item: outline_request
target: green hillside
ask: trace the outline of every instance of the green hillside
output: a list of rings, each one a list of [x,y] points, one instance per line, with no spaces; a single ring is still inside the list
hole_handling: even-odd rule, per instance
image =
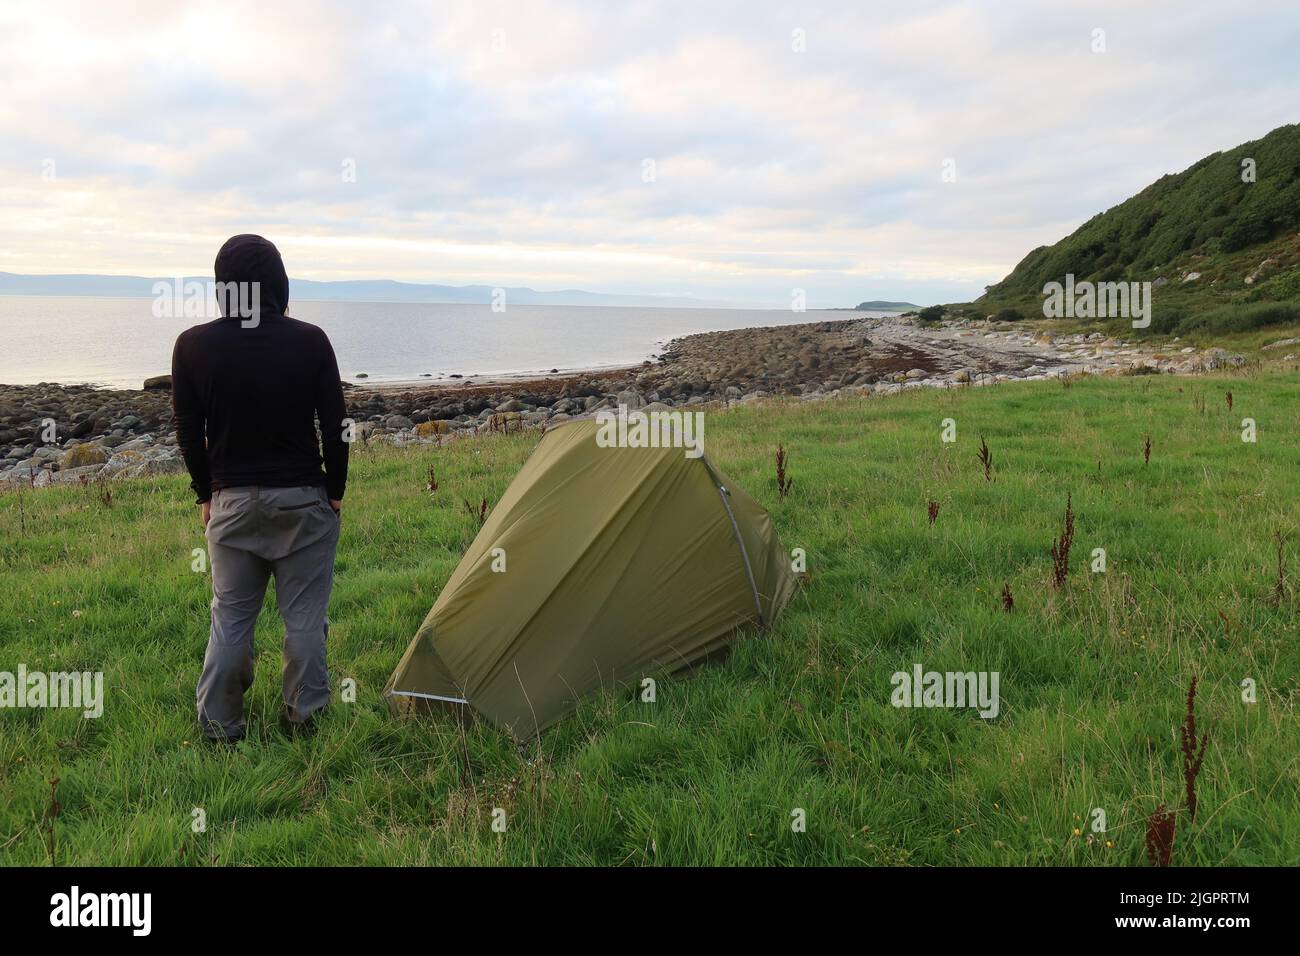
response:
[[[1206,157],[1181,173],[1165,176],[1128,200],[1096,216],[1059,242],[1032,250],[1004,280],[992,286],[969,308],[982,316],[1013,308],[1028,318],[1040,316],[1043,285],[1072,273],[1077,281],[1151,281],[1155,284],[1152,332],[1233,331],[1299,320],[1300,310],[1300,124],[1280,127],[1261,139]],[[1254,182],[1242,179],[1252,159]]]
[[[918,305],[908,302],[881,300],[869,300],[858,304],[857,309],[865,311],[873,310],[882,311],[897,311],[914,310],[920,308]]]

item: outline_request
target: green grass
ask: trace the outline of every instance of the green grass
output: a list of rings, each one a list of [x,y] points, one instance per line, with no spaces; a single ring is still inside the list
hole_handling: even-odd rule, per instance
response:
[[[332,678],[357,681],[357,702],[336,702],[316,737],[292,742],[277,730],[280,626],[269,604],[260,622],[249,740],[216,750],[196,739],[192,694],[207,636],[208,577],[191,571],[191,550],[204,544],[183,478],[118,483],[108,509],[86,488],[0,495],[0,670],[104,670],[107,708],[98,721],[64,710],[0,710],[0,862],[37,865],[50,862],[42,830],[53,777],[59,778],[54,854],[59,864],[1143,864],[1144,821],[1158,803],[1180,808],[1174,862],[1186,865],[1300,864],[1296,499],[1300,481],[1300,382],[1264,372],[1233,378],[1090,378],[807,404],[775,403],[710,413],[709,456],[771,510],[786,548],[806,548],[812,579],[770,631],[742,633],[729,659],[660,681],[655,705],[619,689],[589,700],[524,753],[482,721],[463,729],[444,716],[402,722],[389,716],[378,691],[477,527],[461,501],[497,500],[537,436],[491,436],[418,451],[372,450],[355,454],[332,606]],[[917,662],[932,670],[999,671],[1002,714],[988,722],[968,710],[891,708],[890,675]],[[1191,676],[1201,676],[1197,716],[1210,735],[1195,823],[1185,819],[1177,733]],[[1053,590],[1049,550],[1070,494],[1078,519],[1068,584]],[[778,501],[772,465],[778,442],[787,447],[793,493]],[[1274,597],[1276,530],[1288,536],[1288,588]],[[995,481],[986,483],[975,455],[982,434],[993,452]],[[1104,808],[1109,832],[1089,843],[1090,810]],[[1241,442],[1242,417],[1258,421],[1259,443]],[[940,442],[941,419],[956,420],[958,442]],[[1095,547],[1107,549],[1108,571],[1088,570]],[[1242,678],[1257,681],[1258,703],[1242,703]],[[432,499],[422,485],[432,463],[441,487]],[[792,809],[807,811],[807,832],[791,832]],[[506,833],[492,831],[492,808],[506,809]],[[1013,614],[1000,609],[1003,583],[1016,595]],[[206,811],[206,832],[191,832],[193,809]],[[941,502],[936,526],[927,526],[926,500]]]

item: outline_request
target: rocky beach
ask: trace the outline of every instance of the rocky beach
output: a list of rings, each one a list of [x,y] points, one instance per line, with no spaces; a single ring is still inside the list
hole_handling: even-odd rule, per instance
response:
[[[1161,346],[1111,338],[1100,332],[1055,335],[1020,325],[964,320],[923,327],[910,316],[816,321],[804,324],[696,334],[674,340],[657,360],[632,367],[527,378],[475,378],[405,386],[345,386],[349,415],[357,424],[358,442],[435,443],[477,432],[536,428],[618,404],[649,409],[756,402],[778,395],[812,401],[850,394],[888,395],[905,389],[986,386],[1008,381],[1044,379],[1079,374],[1190,374],[1242,364],[1244,358],[1219,349],[1200,350],[1174,340]],[[163,375],[139,390],[105,390],[86,385],[0,385],[0,488],[36,487],[183,472],[171,419],[169,380]],[[1277,351],[1297,351],[1295,341],[1283,341]]]

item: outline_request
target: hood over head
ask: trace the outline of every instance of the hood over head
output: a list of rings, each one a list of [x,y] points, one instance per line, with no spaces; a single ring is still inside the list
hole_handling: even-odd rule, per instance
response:
[[[250,302],[250,287],[237,285],[244,283],[256,283],[259,318],[283,317],[289,301],[289,281],[280,253],[273,243],[259,235],[243,234],[231,237],[223,244],[216,257],[214,268],[216,282],[225,285],[225,294],[219,286],[218,297],[222,315],[227,318],[252,318],[239,312],[241,300],[247,309]]]

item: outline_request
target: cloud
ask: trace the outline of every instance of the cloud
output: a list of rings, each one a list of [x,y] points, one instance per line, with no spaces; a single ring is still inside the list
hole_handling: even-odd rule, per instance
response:
[[[1246,3],[1191,14],[1176,3],[930,2],[877,10],[852,2],[819,4],[670,2],[652,5],[453,3],[72,3],[52,1],[0,10],[0,204],[0,270],[165,274],[205,271],[224,236],[258,230],[279,242],[294,274],[314,278],[374,277],[683,294],[785,305],[797,286],[815,307],[881,297],[941,301],[974,296],[1037,245],[1050,242],[1159,177],[1289,121],[1297,70],[1289,42],[1300,15],[1287,3]],[[939,176],[948,158],[958,171],[955,183]],[[1093,52],[1096,30],[1104,30],[1105,52]]]

